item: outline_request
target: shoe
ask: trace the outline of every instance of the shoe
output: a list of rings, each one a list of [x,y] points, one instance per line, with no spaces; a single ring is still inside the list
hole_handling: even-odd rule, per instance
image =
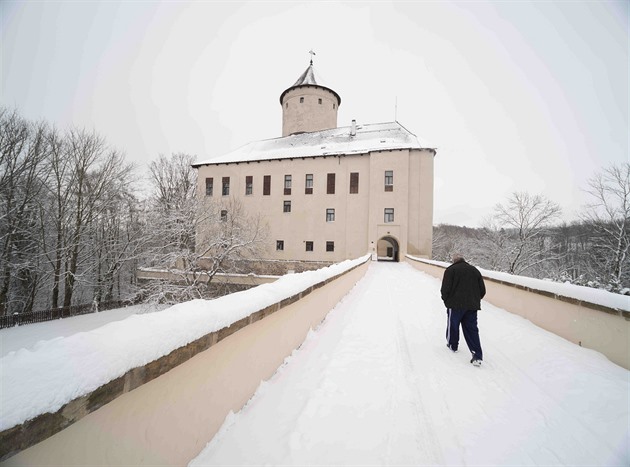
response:
[[[480,367],[482,363],[482,361],[483,360],[474,358],[470,361],[473,366]]]
[[[457,353],[458,351],[458,349],[453,349],[450,344],[447,344],[447,346],[453,353]]]

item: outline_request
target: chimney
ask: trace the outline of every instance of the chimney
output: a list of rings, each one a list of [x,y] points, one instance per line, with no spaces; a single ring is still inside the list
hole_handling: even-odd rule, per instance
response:
[[[354,119],[353,118],[350,132],[350,136],[355,136],[356,134],[356,120]]]

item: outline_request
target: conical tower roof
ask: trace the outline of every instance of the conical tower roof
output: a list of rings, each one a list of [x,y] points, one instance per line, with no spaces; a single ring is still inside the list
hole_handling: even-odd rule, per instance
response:
[[[285,94],[291,90],[297,88],[307,86],[313,86],[325,89],[331,92],[336,97],[337,101],[337,105],[340,105],[341,99],[339,95],[335,91],[328,87],[322,84],[320,79],[316,78],[312,60],[307,68],[300,76],[294,84],[283,92],[280,97],[281,105]]]

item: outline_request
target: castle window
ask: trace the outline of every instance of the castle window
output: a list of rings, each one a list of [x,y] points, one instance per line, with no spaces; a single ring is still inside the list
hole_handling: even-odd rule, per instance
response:
[[[220,219],[222,222],[226,222],[227,221],[228,211],[226,210],[221,210],[220,215]]]
[[[334,241],[327,241],[326,244],[326,251],[329,252],[334,252]]]
[[[305,183],[305,194],[313,194],[313,174],[306,174]]]
[[[263,195],[270,195],[271,183],[271,176],[269,175],[265,175],[263,179]]]
[[[333,208],[327,208],[326,211],[326,222],[334,222],[335,220],[335,209]]]
[[[292,176],[290,175],[285,175],[284,180],[284,195],[291,195]]]
[[[304,97],[300,97],[300,103],[304,103]]]
[[[253,176],[246,176],[245,193],[245,195],[252,195],[253,191]]]
[[[318,98],[318,104],[322,105],[320,104],[322,104],[322,99],[320,98]]]
[[[222,180],[222,194],[223,196],[227,196],[229,195],[230,185],[230,177],[223,177]]]
[[[385,208],[384,211],[384,222],[386,223],[390,223],[394,222],[394,208]]]
[[[282,240],[277,240],[276,243],[276,250],[279,251],[283,251],[284,249],[284,241]]]
[[[305,244],[305,251],[310,252],[314,251],[313,250],[313,242],[311,241],[306,241]]]
[[[286,213],[290,213],[291,211],[291,201],[289,200],[285,200],[283,204],[283,212]]]
[[[211,177],[212,178],[207,178],[205,179],[206,187],[206,196],[212,196],[213,194],[213,178]]]
[[[393,191],[393,171],[389,170],[385,172],[385,192],[389,192]]]
[[[336,107],[336,105],[334,102],[333,104],[333,109],[337,108]]]
[[[350,194],[355,194],[359,193],[359,173],[354,172],[350,174]]]
[[[335,194],[335,173],[330,173],[328,174],[327,175],[327,194]]]
[[[288,108],[288,103],[289,102],[285,103],[285,108]]]

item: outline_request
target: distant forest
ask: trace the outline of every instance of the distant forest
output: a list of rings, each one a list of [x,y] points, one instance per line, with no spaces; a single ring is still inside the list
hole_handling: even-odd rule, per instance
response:
[[[22,117],[18,111],[0,107],[0,316],[75,305],[92,304],[96,310],[102,302],[120,300],[171,303],[225,293],[210,286],[215,273],[240,270],[249,263],[242,260],[260,257],[266,238],[266,227],[259,216],[246,214],[236,199],[212,201],[197,195],[197,178],[192,155],[177,153],[170,156],[159,155],[142,174],[125,160],[124,153],[110,146],[97,132],[74,128],[61,131],[46,122],[33,122]],[[630,194],[630,163],[602,169],[585,188],[593,198],[579,222],[559,225],[560,207],[543,197],[515,192],[505,203],[497,205],[493,216],[479,229],[444,225],[434,227],[433,259],[448,261],[455,250],[482,268],[602,288],[619,293],[630,293],[629,250]],[[178,276],[177,283],[152,281],[138,284],[135,272],[142,267],[160,268]]]
[[[527,193],[515,193],[504,203],[496,205],[493,215],[484,221],[484,227],[473,228],[442,224],[433,228],[433,260],[449,261],[453,252],[460,252],[470,262],[485,269],[603,289],[613,292],[630,295],[630,260],[628,256],[630,244],[630,164],[606,168],[590,180],[588,189],[592,202],[582,210],[581,220],[570,223],[560,222],[561,209],[554,203],[541,196],[533,196]]]

